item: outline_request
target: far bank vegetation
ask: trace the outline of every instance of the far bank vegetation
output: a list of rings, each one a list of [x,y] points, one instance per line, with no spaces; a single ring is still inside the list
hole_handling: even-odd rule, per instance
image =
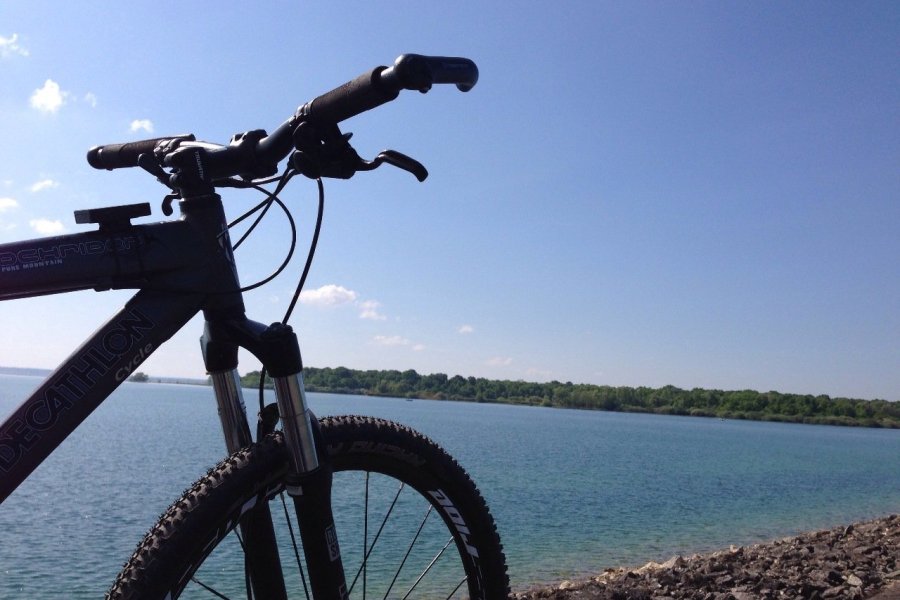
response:
[[[675,415],[852,426],[900,428],[900,403],[881,400],[867,400],[746,390],[734,391],[699,389],[684,390],[670,385],[661,388],[609,386],[554,381],[547,383],[490,380],[483,378],[452,376],[441,373],[422,375],[413,370],[354,370],[342,367],[332,368],[308,368],[303,371],[307,390],[317,392],[441,400],[501,403],[566,408]],[[259,384],[259,371],[253,371],[242,378],[243,387],[256,388]]]

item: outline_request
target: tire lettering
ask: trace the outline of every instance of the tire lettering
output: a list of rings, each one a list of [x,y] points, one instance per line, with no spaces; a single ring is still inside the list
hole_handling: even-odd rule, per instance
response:
[[[459,534],[468,553],[475,558],[479,558],[478,550],[470,544],[469,537],[471,533],[462,516],[455,507],[452,502],[442,490],[437,490],[428,492],[438,503],[446,514],[454,524]]]

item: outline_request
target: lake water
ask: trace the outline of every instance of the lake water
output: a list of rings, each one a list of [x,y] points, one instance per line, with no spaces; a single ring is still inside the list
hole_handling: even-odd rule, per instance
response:
[[[404,422],[438,441],[470,472],[492,509],[505,546],[514,587],[682,554],[762,541],[809,530],[900,512],[900,431],[863,429],[550,409],[545,408],[310,394],[310,401],[317,414],[368,414]],[[0,508],[0,598],[95,598],[101,596],[146,530],[181,491],[225,454],[211,389],[200,386],[126,383],[75,432]],[[0,376],[0,419],[4,419],[39,382],[40,378]],[[247,392],[248,406],[255,406],[255,394]]]

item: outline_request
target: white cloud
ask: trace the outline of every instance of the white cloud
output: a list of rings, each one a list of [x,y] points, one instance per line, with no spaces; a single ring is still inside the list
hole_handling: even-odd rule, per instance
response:
[[[360,309],[360,313],[359,317],[362,319],[375,320],[386,320],[386,316],[378,312],[378,308],[382,305],[378,302],[373,300],[368,300],[366,301],[360,301],[358,305]]]
[[[29,51],[18,43],[18,34],[13,33],[11,37],[7,38],[0,36],[0,58],[6,58],[15,55],[26,57],[29,56]]]
[[[8,197],[0,197],[0,213],[17,208],[18,207],[18,203],[15,199]]]
[[[151,134],[154,130],[153,122],[148,119],[136,119],[131,122],[130,129],[131,132],[144,131]]]
[[[378,335],[373,338],[373,342],[378,345],[387,346],[407,346],[411,345],[411,341],[400,336],[386,336]]]
[[[374,300],[359,300],[359,294],[355,291],[340,285],[333,284],[322,285],[318,289],[301,292],[300,302],[306,305],[323,308],[329,308],[344,305],[355,305],[359,310],[359,318],[363,319],[381,321],[388,318],[379,311],[381,304]]]
[[[415,343],[408,339],[401,336],[389,336],[377,335],[372,338],[373,344],[389,347],[407,347],[416,352],[424,351],[426,348],[425,344]]]
[[[42,87],[34,92],[30,98],[30,103],[31,107],[42,112],[49,113],[56,113],[65,102],[68,92],[61,91],[59,84],[48,78]]]
[[[36,193],[44,190],[58,187],[59,183],[51,179],[44,179],[35,183],[29,188],[32,193]]]
[[[552,371],[543,369],[535,368],[534,367],[526,369],[526,375],[529,379],[536,379],[540,381],[550,381],[554,374]]]
[[[40,234],[49,235],[62,233],[66,230],[60,220],[42,219],[33,219],[29,221],[29,224],[33,230]]]
[[[354,291],[335,284],[327,284],[315,290],[302,291],[299,299],[301,303],[314,306],[327,307],[355,302],[357,298],[358,294]]]
[[[98,100],[96,95],[92,92],[88,92],[83,96],[83,100],[93,108],[97,107]]]
[[[489,366],[507,366],[512,365],[513,359],[509,357],[493,357],[488,359],[485,364]]]
[[[474,332],[474,328],[470,325],[466,324],[464,324],[457,329],[458,333],[463,334],[470,334]]]

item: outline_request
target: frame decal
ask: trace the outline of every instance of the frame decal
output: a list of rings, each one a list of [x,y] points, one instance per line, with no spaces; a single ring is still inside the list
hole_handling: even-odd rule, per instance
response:
[[[126,358],[126,364],[115,371],[115,381],[121,382],[150,355],[154,347],[152,343],[140,344],[156,324],[147,316],[135,308],[131,308],[114,321],[59,374],[52,378],[50,386],[27,401],[18,415],[5,424],[0,431],[0,472],[8,472],[24,453],[32,448],[41,439],[41,434],[56,425],[62,413],[72,408],[75,403],[84,398],[90,389],[117,364]]]

